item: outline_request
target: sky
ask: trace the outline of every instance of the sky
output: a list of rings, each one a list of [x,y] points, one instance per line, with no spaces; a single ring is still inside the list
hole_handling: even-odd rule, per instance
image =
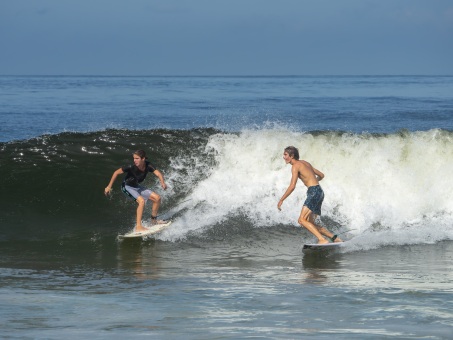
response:
[[[126,0],[0,0],[0,75],[163,75],[200,76],[223,75],[229,76],[300,75],[453,75],[453,0]]]

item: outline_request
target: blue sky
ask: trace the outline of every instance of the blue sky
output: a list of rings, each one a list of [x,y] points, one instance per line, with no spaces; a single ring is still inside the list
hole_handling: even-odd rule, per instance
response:
[[[183,0],[0,0],[0,74],[35,75],[307,75],[418,74],[453,75],[453,1],[447,0]]]

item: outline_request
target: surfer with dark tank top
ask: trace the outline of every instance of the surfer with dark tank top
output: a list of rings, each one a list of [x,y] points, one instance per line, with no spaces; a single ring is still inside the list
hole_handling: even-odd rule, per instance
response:
[[[292,176],[290,184],[288,188],[278,203],[278,208],[280,211],[284,200],[294,191],[297,183],[297,179],[300,179],[308,189],[307,192],[307,198],[304,204],[299,218],[298,223],[304,227],[318,238],[318,244],[330,243],[322,236],[326,236],[335,242],[342,242],[342,240],[325,228],[315,224],[316,217],[321,214],[321,208],[324,197],[324,193],[319,183],[324,177],[324,174],[320,171],[312,166],[309,162],[303,160],[299,160],[299,154],[298,149],[292,146],[288,146],[284,151],[283,158],[287,164],[292,164]]]
[[[112,189],[112,186],[119,175],[126,173],[122,183],[122,191],[132,199],[136,201],[138,205],[137,210],[135,231],[138,232],[147,230],[142,224],[142,218],[145,205],[148,199],[153,202],[152,209],[151,220],[152,224],[162,224],[167,223],[167,221],[157,220],[158,212],[161,202],[161,196],[151,190],[140,185],[145,179],[148,173],[150,172],[157,176],[163,189],[166,190],[167,186],[162,173],[153,166],[147,161],[146,153],[142,150],[137,150],[133,155],[134,164],[121,167],[113,173],[112,177],[109,184],[104,191],[104,195],[109,195]]]

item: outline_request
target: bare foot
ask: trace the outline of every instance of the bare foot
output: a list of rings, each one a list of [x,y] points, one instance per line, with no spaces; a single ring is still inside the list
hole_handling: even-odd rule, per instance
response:
[[[140,226],[136,226],[135,228],[135,232],[137,233],[146,231],[148,229],[144,228],[141,224]]]
[[[345,241],[341,240],[338,236],[334,241],[334,243],[338,243],[343,242]]]
[[[327,240],[323,239],[322,240],[318,240],[318,244],[328,244],[329,242]]]

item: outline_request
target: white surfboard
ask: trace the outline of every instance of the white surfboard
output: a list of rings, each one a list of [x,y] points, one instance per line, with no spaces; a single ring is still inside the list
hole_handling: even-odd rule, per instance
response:
[[[341,249],[345,244],[345,242],[332,242],[334,243],[320,244],[304,244],[302,248],[302,252],[305,254],[311,254],[323,252],[328,252],[337,251]]]
[[[172,221],[168,221],[167,223],[163,224],[154,225],[148,228],[145,228],[148,230],[137,232],[133,231],[128,233],[124,235],[120,235],[119,238],[141,238],[153,235],[160,232],[165,229],[169,226],[171,225]]]

